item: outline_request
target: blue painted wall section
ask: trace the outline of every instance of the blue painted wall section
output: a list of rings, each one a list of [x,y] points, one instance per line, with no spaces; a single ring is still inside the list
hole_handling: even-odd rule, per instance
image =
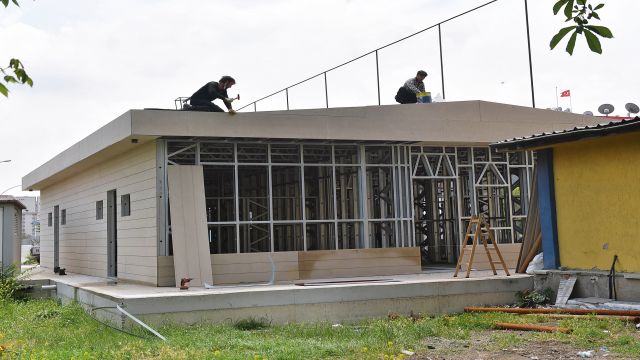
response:
[[[540,222],[542,234],[542,247],[544,255],[544,269],[557,269],[560,265],[556,219],[555,195],[554,186],[553,163],[553,153],[552,149],[544,149],[537,152],[537,163],[536,165],[539,209],[540,213]]]

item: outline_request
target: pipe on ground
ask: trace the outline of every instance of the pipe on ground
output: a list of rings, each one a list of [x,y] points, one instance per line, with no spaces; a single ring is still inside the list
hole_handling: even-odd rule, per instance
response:
[[[553,326],[547,326],[527,324],[500,323],[496,323],[495,327],[499,329],[514,330],[530,331],[551,332],[557,332],[568,333],[571,331],[570,329]]]
[[[607,315],[630,316],[640,316],[640,310],[606,310],[584,309],[572,309],[538,308],[494,308],[472,307],[465,307],[463,312],[498,312],[522,314],[562,314],[585,315],[593,314],[598,315]]]
[[[601,320],[619,320],[627,322],[636,323],[640,323],[640,317],[636,316],[609,315],[594,315],[593,318]],[[531,315],[542,316],[558,320],[567,319],[584,318],[586,315],[564,314],[520,314],[523,315]]]

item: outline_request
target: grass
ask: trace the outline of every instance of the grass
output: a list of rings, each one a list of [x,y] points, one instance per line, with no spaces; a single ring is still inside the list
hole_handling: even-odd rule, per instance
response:
[[[96,322],[77,303],[61,306],[52,300],[34,300],[25,302],[0,302],[0,357],[35,359],[255,359],[365,359],[398,358],[402,349],[419,351],[424,349],[429,338],[435,337],[467,341],[475,332],[491,330],[494,322],[545,322],[549,319],[539,316],[523,316],[501,313],[464,314],[415,320],[404,317],[392,320],[373,320],[350,326],[334,326],[328,323],[273,325],[266,319],[251,318],[228,324],[203,324],[191,326],[167,325],[156,329],[170,340],[166,342],[150,337],[143,339],[122,333]],[[539,341],[552,340],[570,343],[581,348],[607,346],[611,352],[640,356],[640,342],[633,326],[614,320],[600,320],[588,318],[561,320],[559,325],[573,329],[572,334],[527,333],[524,337],[511,332],[492,332],[490,346],[502,348],[510,347],[531,339]]]

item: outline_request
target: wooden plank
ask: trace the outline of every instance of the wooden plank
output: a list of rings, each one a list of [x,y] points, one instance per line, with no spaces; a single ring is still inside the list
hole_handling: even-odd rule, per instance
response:
[[[304,252],[300,252],[300,261],[306,261],[327,259],[330,260],[344,259],[363,258],[374,258],[397,257],[401,257],[420,256],[420,251],[419,247],[407,247],[405,248],[382,248],[360,249],[325,250],[310,251]]]
[[[516,262],[520,251],[521,244],[518,243],[514,244],[498,244],[500,250],[506,262],[508,258],[509,259],[516,257]],[[474,258],[474,265],[476,261],[480,262],[484,261],[488,261],[486,253],[482,252],[477,252]],[[467,258],[468,254],[465,254],[464,257]]]
[[[331,277],[348,277],[407,274],[421,272],[420,251],[418,247],[412,248],[398,248],[364,249],[333,250],[300,252],[299,261],[300,279],[313,279]]]
[[[214,278],[219,275],[230,274],[260,273],[271,275],[272,268],[270,263],[239,264],[230,264],[220,265],[213,263],[212,268]],[[274,261],[276,273],[283,271],[291,272],[294,271],[298,271],[298,262],[287,262],[277,261],[279,262]]]
[[[300,271],[300,279],[312,279],[331,278],[348,277],[371,276],[399,275],[406,274],[413,274],[417,273],[415,266],[394,266],[390,267],[361,268],[357,269],[324,269],[308,271]]]
[[[207,234],[206,210],[203,171],[202,166],[192,165],[172,165],[167,168],[168,172],[168,180],[173,249],[174,271],[177,288],[182,278],[192,278],[191,286],[204,286],[204,282],[212,285],[213,281]]]
[[[268,253],[235,253],[231,254],[211,254],[212,263],[221,265],[222,264],[240,264],[263,263],[270,264],[269,256]],[[298,262],[299,252],[295,251],[290,251],[288,252],[280,252],[272,253],[272,255],[274,262],[289,261]]]
[[[333,260],[313,261],[302,261],[298,264],[301,271],[305,271],[317,269],[328,269],[335,268],[346,269],[369,268],[383,266],[389,267],[392,266],[412,266],[419,265],[420,261],[420,257],[397,257],[393,258],[358,258]]]

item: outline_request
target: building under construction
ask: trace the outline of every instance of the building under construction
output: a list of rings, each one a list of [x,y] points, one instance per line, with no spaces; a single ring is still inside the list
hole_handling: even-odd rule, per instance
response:
[[[535,154],[529,151],[493,152],[487,145],[504,138],[597,123],[595,117],[479,101],[442,103],[242,113],[236,115],[166,110],[130,110],[22,178],[24,189],[41,191],[41,256],[43,268],[64,268],[69,272],[172,287],[180,277],[178,270],[199,263],[211,269],[212,283],[235,283],[267,280],[271,275],[270,259],[274,260],[276,280],[416,273],[424,267],[455,264],[467,221],[473,214],[486,214],[508,263],[513,266],[522,239]]]

